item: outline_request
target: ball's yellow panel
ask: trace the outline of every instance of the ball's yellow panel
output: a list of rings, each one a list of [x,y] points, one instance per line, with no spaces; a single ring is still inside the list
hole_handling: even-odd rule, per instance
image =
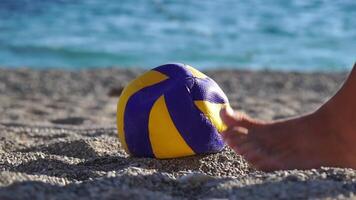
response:
[[[129,85],[125,88],[120,96],[119,101],[117,105],[117,123],[118,133],[119,139],[125,151],[129,153],[129,151],[126,144],[124,126],[124,115],[125,109],[127,102],[132,95],[138,91],[148,86],[150,86],[158,83],[167,79],[169,78],[165,75],[159,72],[151,70],[145,73],[128,84]]]
[[[188,68],[187,69],[191,72],[194,77],[198,78],[202,78],[203,79],[208,77],[203,73],[192,67],[188,65],[186,65],[184,66]]]
[[[164,159],[165,158],[172,158],[177,157],[195,155],[194,151],[189,147],[182,137],[173,123],[170,115],[167,108],[163,94],[154,104],[151,110],[149,117],[149,136],[153,152],[156,158]]]
[[[213,103],[206,101],[194,101],[195,105],[199,108],[200,111],[204,113],[204,114],[211,122],[216,128],[219,132],[225,131],[227,127],[226,126],[223,122],[220,116],[220,113],[221,109],[226,107],[230,105],[226,104],[221,104]]]

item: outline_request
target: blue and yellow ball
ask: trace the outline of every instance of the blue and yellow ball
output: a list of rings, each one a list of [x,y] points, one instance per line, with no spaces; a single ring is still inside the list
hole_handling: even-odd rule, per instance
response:
[[[191,155],[212,153],[220,151],[225,146],[219,133],[225,129],[225,126],[220,118],[219,113],[222,108],[228,106],[228,100],[225,94],[213,80],[204,74],[190,66],[182,64],[166,64],[155,68],[145,73],[134,80],[124,89],[119,99],[117,110],[117,119],[118,135],[121,143],[126,152],[137,157],[152,157],[161,159],[182,157]]]

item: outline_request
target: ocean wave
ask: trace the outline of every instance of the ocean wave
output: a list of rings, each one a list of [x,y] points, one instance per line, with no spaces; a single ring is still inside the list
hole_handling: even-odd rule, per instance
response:
[[[11,66],[48,66],[61,65],[71,68],[102,65],[139,66],[145,67],[172,61],[178,61],[193,64],[200,68],[222,66],[266,68],[309,70],[314,69],[342,69],[349,68],[355,60],[356,50],[356,12],[352,12],[356,6],[356,2],[351,0],[339,1],[313,1],[301,0],[265,2],[260,0],[246,1],[223,0],[219,1],[168,1],[158,0],[152,1],[138,0],[134,1],[124,0],[120,1],[110,0],[103,2],[98,0],[82,1],[54,0],[47,1],[31,0],[2,0],[0,4],[0,64]]]

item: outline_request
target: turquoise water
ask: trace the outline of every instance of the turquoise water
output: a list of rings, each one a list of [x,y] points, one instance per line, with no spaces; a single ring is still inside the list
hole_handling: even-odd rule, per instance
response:
[[[251,0],[247,1],[237,0],[178,0],[172,1],[154,0],[12,0],[0,0],[0,66],[26,66],[37,68],[58,67],[72,69],[76,68],[120,66],[131,67],[150,67],[169,62],[184,62],[201,69],[215,67],[255,69],[298,70],[304,71],[327,70],[336,71],[349,69],[356,60],[356,0]]]

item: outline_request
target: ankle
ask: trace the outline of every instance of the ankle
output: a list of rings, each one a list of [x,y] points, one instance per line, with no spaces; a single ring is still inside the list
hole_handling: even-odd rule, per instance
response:
[[[329,155],[333,160],[338,159],[338,162],[346,166],[355,166],[356,162],[354,157],[356,154],[356,150],[354,147],[354,141],[356,141],[356,133],[354,129],[354,124],[349,117],[347,113],[341,112],[339,107],[331,102],[327,102],[321,107],[312,114],[314,119],[319,124],[315,127],[318,127],[318,130],[313,130],[317,133],[322,134],[317,137],[321,140],[328,141],[325,143],[328,148],[333,148],[335,152],[338,152],[337,155]]]
[[[337,130],[340,133],[354,133],[355,131],[356,117],[355,119],[356,108],[345,103],[341,101],[341,102],[336,100],[338,99],[333,98],[327,102],[316,111],[316,112],[321,116],[319,117],[324,119],[324,125],[333,127],[333,130]]]

